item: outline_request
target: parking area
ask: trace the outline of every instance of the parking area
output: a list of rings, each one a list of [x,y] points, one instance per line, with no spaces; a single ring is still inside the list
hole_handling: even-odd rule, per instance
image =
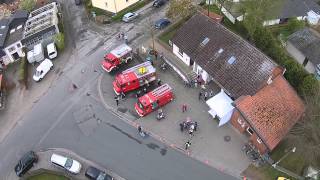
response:
[[[203,99],[199,100],[199,91],[213,91],[215,94],[221,91],[216,84],[209,84],[206,89],[186,87],[180,77],[171,69],[161,70],[162,60],[157,60],[153,62],[157,70],[157,77],[161,79],[162,84],[167,83],[173,88],[174,100],[162,108],[166,118],[159,121],[156,119],[157,111],[151,113],[141,119],[134,109],[134,105],[137,101],[136,95],[136,91],[126,94],[125,98],[119,101],[119,106],[116,105],[115,96],[112,84],[115,73],[108,74],[106,71],[101,80],[101,90],[105,103],[127,117],[135,126],[141,125],[148,133],[170,146],[182,152],[222,171],[237,176],[251,164],[249,160],[241,150],[245,142],[245,138],[234,130],[228,124],[218,128],[218,120],[214,119],[208,112],[209,108]],[[191,138],[187,132],[181,132],[179,124],[187,119],[198,122],[198,128]],[[125,67],[131,67],[136,64],[143,62],[144,58],[137,60]],[[185,143],[188,141],[192,142],[190,148],[185,151]],[[182,108],[183,103],[187,105],[187,111],[183,113]],[[123,67],[117,71],[117,74],[126,68]],[[154,85],[147,91],[154,89],[158,85]]]

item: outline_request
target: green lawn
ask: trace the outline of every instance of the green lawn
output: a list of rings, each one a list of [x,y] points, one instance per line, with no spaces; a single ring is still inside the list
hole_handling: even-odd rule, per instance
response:
[[[28,178],[27,180],[69,180],[68,178],[63,176],[51,174],[49,173],[44,173],[42,174],[33,176]]]

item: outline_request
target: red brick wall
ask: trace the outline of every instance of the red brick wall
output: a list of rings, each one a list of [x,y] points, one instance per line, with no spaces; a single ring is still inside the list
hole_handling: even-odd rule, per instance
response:
[[[248,127],[248,125],[238,110],[235,110],[231,118],[231,122],[232,126],[236,128],[240,133],[247,133],[246,130]],[[264,144],[262,141],[262,143],[258,143],[257,139],[258,137],[255,132],[250,136],[249,141],[252,142],[255,147],[259,150],[260,154],[264,154],[267,150],[267,148]],[[244,124],[244,125],[240,126],[242,125],[238,122],[239,117],[241,119]],[[253,129],[252,127],[251,129]]]
[[[253,136],[252,134],[250,138],[250,142],[252,142],[255,147],[259,150],[260,154],[263,154],[267,152],[267,148],[262,141],[262,143],[260,143],[257,141],[258,137],[255,132],[254,134],[253,132]]]
[[[247,127],[247,125],[240,114],[238,110],[235,109],[231,118],[231,124],[241,133],[245,132],[245,131]],[[243,126],[242,127],[240,123],[239,125],[238,119],[239,118],[246,124]]]

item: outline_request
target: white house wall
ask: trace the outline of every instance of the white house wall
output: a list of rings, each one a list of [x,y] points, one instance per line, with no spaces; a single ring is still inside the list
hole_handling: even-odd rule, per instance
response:
[[[187,65],[190,66],[190,57],[186,54],[184,52],[181,54],[180,55],[179,49],[174,43],[173,45],[173,53],[181,60]]]
[[[263,26],[268,26],[278,24],[280,23],[280,19],[277,19],[273,20],[268,20],[263,22]]]
[[[235,22],[235,18],[227,11],[228,10],[223,7],[221,9],[221,10],[224,15],[234,24]]]
[[[195,62],[194,61],[193,70],[197,75],[200,75],[205,82],[206,83],[210,82],[212,78],[211,77],[208,73],[204,70]]]
[[[13,58],[13,54],[16,53],[20,56],[18,57],[23,57],[25,55],[22,50],[22,45],[20,41],[19,41],[15,43],[14,43],[11,45],[5,48],[4,50],[8,57],[9,63],[14,63],[12,62],[17,61]],[[19,44],[19,48],[18,46]]]

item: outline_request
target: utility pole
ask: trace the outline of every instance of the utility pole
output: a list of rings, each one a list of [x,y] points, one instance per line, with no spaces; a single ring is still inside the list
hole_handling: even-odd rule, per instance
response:
[[[209,13],[210,5],[210,1],[212,0],[208,0],[208,10],[207,8],[208,13],[208,17],[210,17]]]

